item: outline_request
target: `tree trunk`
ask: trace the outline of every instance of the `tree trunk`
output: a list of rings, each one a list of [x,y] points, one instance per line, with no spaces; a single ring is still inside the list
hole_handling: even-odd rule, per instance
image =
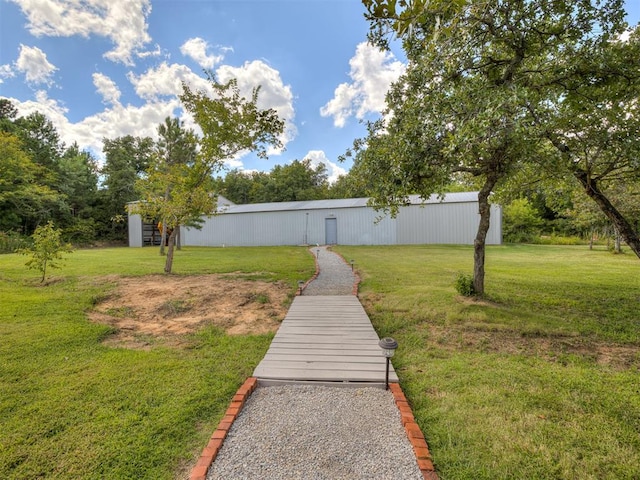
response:
[[[166,223],[164,220],[160,223],[162,224],[161,238],[160,255],[163,256],[165,255],[165,245],[167,238],[167,230]]]
[[[167,240],[167,232],[166,219],[162,219],[162,227],[161,240],[160,255],[164,255],[165,253],[165,244]],[[165,193],[164,199],[166,204],[170,198],[170,187],[167,186]]]
[[[181,249],[181,231],[180,226],[177,226],[176,229],[177,229],[176,242],[176,247],[179,252]]]
[[[489,195],[497,182],[497,178],[492,175],[488,175],[482,188],[478,194],[478,199],[480,220],[474,244],[474,269],[473,284],[476,296],[484,296],[485,261],[485,244],[486,238],[490,225],[490,216],[491,210],[489,200]]]
[[[172,267],[174,252],[175,238],[177,234],[177,230],[175,227],[168,238],[167,255],[164,271],[165,273],[170,274],[172,271]]]
[[[596,181],[590,179],[585,171],[581,170],[575,170],[574,175],[583,187],[587,195],[594,200],[602,211],[612,223],[619,236],[623,239],[635,254],[640,258],[640,239],[637,233],[632,226],[612,204],[599,188]]]

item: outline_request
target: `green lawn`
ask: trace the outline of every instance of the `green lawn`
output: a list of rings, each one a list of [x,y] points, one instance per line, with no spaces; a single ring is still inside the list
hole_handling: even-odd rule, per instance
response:
[[[0,479],[64,478],[109,479],[160,479],[185,478],[223,414],[236,390],[251,373],[266,351],[273,336],[229,336],[212,327],[189,337],[180,348],[158,347],[145,351],[105,347],[100,341],[111,332],[109,327],[94,324],[87,321],[87,310],[112,287],[103,280],[106,275],[142,275],[162,272],[164,261],[155,248],[133,248],[81,250],[68,256],[63,270],[52,270],[46,286],[39,285],[38,273],[24,268],[26,258],[14,255],[0,255]],[[186,248],[176,253],[175,274],[244,272],[248,278],[289,282],[293,295],[299,279],[309,278],[315,270],[313,258],[304,248]]]
[[[335,247],[348,259],[353,258],[363,279],[360,295],[380,336],[394,336],[401,345],[393,361],[419,423],[431,447],[435,465],[442,479],[640,479],[640,261],[631,254],[615,255],[582,247],[526,246],[489,247],[487,258],[487,301],[475,302],[458,297],[453,286],[457,274],[472,272],[471,247],[431,246],[355,247]],[[104,276],[160,273],[165,263],[154,248],[78,250],[69,257],[63,270],[52,270],[48,284],[40,287],[38,273],[24,269],[25,257],[0,254],[0,479],[54,478],[163,479],[184,478],[239,387],[265,353],[272,336],[230,336],[211,328],[189,337],[180,348],[159,345],[148,351],[106,347],[101,342],[112,330],[87,321],[87,311],[111,289]],[[298,279],[308,279],[314,272],[313,257],[303,248],[263,248],[187,248],[176,254],[176,275],[239,272],[248,278],[288,282],[293,293]]]
[[[417,419],[431,448],[434,462],[442,479],[640,479],[640,262],[633,254],[613,255],[603,250],[590,251],[585,247],[529,246],[488,247],[486,285],[488,300],[479,303],[458,297],[453,285],[457,274],[472,272],[472,247],[440,246],[336,247],[345,258],[354,259],[363,280],[359,294],[380,336],[393,336],[401,344],[393,361]]]

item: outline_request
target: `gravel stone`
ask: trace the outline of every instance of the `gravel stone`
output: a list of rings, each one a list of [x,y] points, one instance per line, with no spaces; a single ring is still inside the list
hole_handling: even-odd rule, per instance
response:
[[[358,480],[362,479],[419,480],[423,478],[418,466],[410,443],[402,426],[400,416],[391,392],[374,388],[346,388],[300,385],[259,387],[249,398],[232,427],[217,457],[208,472],[207,480],[290,479],[319,480]]]
[[[344,261],[342,257],[328,250],[325,245],[320,247],[312,247],[310,250],[317,258],[319,269],[319,273],[317,277],[306,286],[301,295],[352,295],[354,286],[356,279],[351,266]]]

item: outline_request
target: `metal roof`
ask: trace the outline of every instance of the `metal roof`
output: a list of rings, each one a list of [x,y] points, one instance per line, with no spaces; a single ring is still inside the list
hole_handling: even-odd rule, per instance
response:
[[[237,205],[225,199],[227,202],[219,203],[218,208],[219,212],[239,214],[244,213],[311,210],[326,209],[335,209],[361,207],[367,207],[369,198],[352,198],[350,199],[334,199],[303,201],[281,202],[247,204]],[[477,202],[477,192],[463,192],[459,193],[451,193],[445,194],[443,198],[433,195],[425,201],[418,195],[411,195],[408,199],[411,205],[442,203],[460,203]]]

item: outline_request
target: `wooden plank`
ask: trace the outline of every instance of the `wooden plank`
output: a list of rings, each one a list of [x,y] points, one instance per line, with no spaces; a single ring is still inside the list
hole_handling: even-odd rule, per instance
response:
[[[347,362],[357,364],[361,364],[365,363],[382,365],[384,369],[385,362],[383,358],[382,362],[380,356],[366,355],[350,355],[346,354],[328,355],[314,355],[295,351],[298,353],[269,353],[269,361],[281,361],[294,362],[298,361],[315,362]]]
[[[300,348],[277,348],[271,347],[268,351],[269,355],[301,355],[324,356],[363,356],[380,357],[380,350],[367,349],[355,350],[347,348],[342,349],[328,348],[324,349],[311,347],[307,348],[302,347]]]
[[[376,372],[351,372],[329,371],[318,370],[316,371],[310,371],[298,369],[284,369],[280,370],[273,370],[262,372],[256,371],[258,379],[276,379],[308,381],[321,381],[344,382],[352,381],[357,382],[384,382],[385,378]],[[398,378],[390,373],[390,382],[398,382]]]
[[[378,345],[379,339],[363,307],[355,296],[344,296],[306,297],[302,296],[294,299],[290,309],[275,336],[267,353],[254,372],[254,376],[263,381],[291,383],[304,382],[348,382],[379,385],[384,382],[385,372],[385,360]],[[391,366],[390,373],[390,381],[397,382],[397,376]]]

